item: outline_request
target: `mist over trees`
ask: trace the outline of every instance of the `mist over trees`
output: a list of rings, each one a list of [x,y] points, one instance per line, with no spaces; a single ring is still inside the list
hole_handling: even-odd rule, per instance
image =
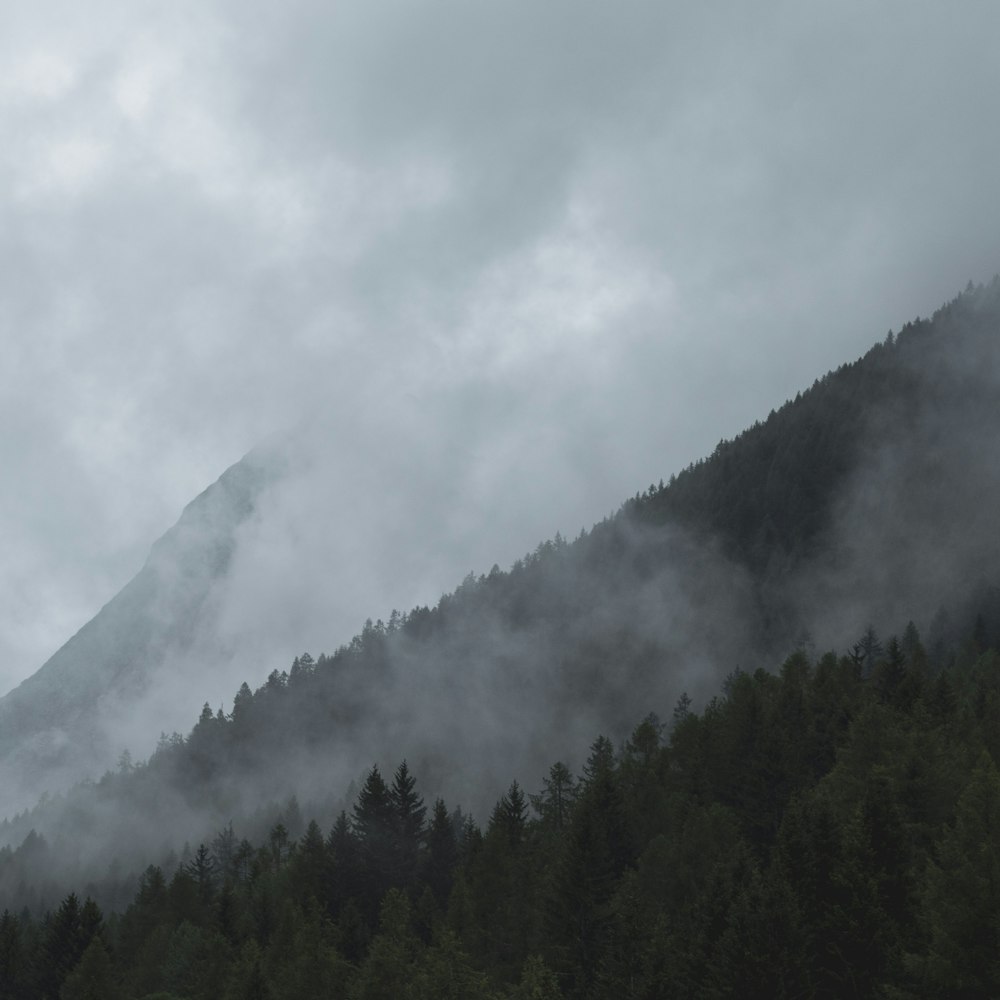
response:
[[[999,988],[992,947],[997,911],[995,826],[999,799],[1000,652],[969,636],[935,667],[912,624],[903,639],[890,637],[867,678],[856,655],[791,656],[775,671],[736,672],[699,713],[681,699],[670,727],[650,714],[620,744],[598,735],[577,774],[556,761],[528,793],[513,779],[482,822],[436,797],[430,807],[421,778],[402,760],[389,777],[371,766],[349,807],[324,826],[290,803],[272,826],[249,837],[229,823],[205,843],[129,876],[127,890],[110,873],[42,910],[27,903],[0,916],[0,982],[11,997],[136,996],[406,997],[417,998],[751,997],[990,996]],[[0,852],[0,877],[29,872],[28,850],[48,864],[53,849],[35,839],[14,852]]]
[[[115,769],[3,820],[0,834],[0,957],[14,996],[74,996],[102,981],[110,996],[569,996],[937,996],[947,982],[969,997],[995,990],[990,964],[972,965],[997,902],[969,863],[996,811],[998,707],[1000,440],[997,375],[1000,281],[993,280],[885,339],[696,464],[628,499],[615,514],[569,542],[559,534],[507,569],[470,576],[435,605],[373,621],[333,653],[301,654],[255,688],[244,682],[227,710],[207,703],[188,734],[164,735],[147,761],[123,753]]]

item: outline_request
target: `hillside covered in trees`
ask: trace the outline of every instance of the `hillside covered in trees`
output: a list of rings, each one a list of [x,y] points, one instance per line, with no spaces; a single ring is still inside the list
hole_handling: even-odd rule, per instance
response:
[[[293,809],[255,842],[229,824],[183,858],[145,868],[130,897],[111,906],[72,893],[43,916],[26,909],[0,917],[0,981],[4,997],[241,997],[473,998],[646,997],[982,997],[996,995],[1000,848],[994,835],[1000,808],[1000,653],[972,635],[935,666],[913,626],[883,645],[872,632],[846,656],[794,654],[776,672],[736,673],[699,714],[681,697],[666,725],[651,715],[618,747],[598,736],[579,774],[556,761],[530,795],[514,780],[481,825],[437,798],[431,806],[404,760],[389,777],[372,767],[351,806],[325,828]],[[0,857],[3,875],[50,849],[38,839]],[[110,886],[102,882],[87,888],[99,900]]]
[[[941,996],[984,996],[995,988],[996,903],[988,830],[997,796],[1000,450],[1000,281],[968,290],[930,319],[909,324],[693,466],[634,496],[617,513],[570,542],[558,536],[509,568],[470,577],[437,604],[368,623],[354,640],[328,655],[301,655],[255,690],[244,683],[228,711],[207,705],[188,736],[165,734],[147,762],[123,756],[117,769],[0,824],[0,979],[11,996],[84,996],[89,981],[125,996]]]

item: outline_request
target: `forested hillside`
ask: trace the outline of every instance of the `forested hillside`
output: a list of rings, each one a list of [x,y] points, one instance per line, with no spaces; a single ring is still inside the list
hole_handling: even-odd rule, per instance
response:
[[[993,890],[968,872],[968,848],[995,811],[1000,610],[1000,390],[1000,281],[993,280],[881,342],[698,463],[627,501],[617,513],[570,542],[558,536],[508,569],[471,576],[437,604],[367,623],[355,639],[330,654],[299,656],[255,690],[245,683],[228,710],[207,705],[188,736],[164,734],[155,753],[6,820],[0,833],[0,909],[7,905],[0,951],[22,996],[75,996],[77,963],[126,996],[440,996],[920,996],[984,994],[970,957],[996,934]],[[951,887],[966,884],[962,896],[982,917],[956,918]]]
[[[350,808],[325,827],[293,810],[253,842],[231,825],[168,866],[149,866],[118,907],[99,904],[106,881],[67,896],[44,919],[28,910],[0,917],[0,980],[5,997],[260,997],[453,998],[666,997],[986,997],[1000,989],[995,953],[1000,907],[1000,847],[992,834],[1000,817],[1000,655],[972,636],[935,667],[913,626],[882,644],[872,632],[845,657],[792,655],[776,672],[736,673],[699,714],[682,697],[665,724],[650,715],[620,747],[599,736],[578,775],[557,761],[525,790],[514,780],[482,824],[429,798],[404,760],[389,776],[372,767]],[[0,858],[7,879],[30,851],[44,860],[49,847],[36,841]]]

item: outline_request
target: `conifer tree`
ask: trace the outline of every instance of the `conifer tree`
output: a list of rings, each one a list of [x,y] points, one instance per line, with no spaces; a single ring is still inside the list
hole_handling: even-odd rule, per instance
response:
[[[75,893],[70,893],[46,923],[42,945],[42,961],[39,984],[41,998],[57,1000],[61,988],[68,975],[76,966],[90,942],[98,933],[102,920],[99,909],[89,898],[82,908]]]
[[[196,884],[200,901],[206,906],[210,906],[214,898],[216,887],[218,866],[216,860],[204,844],[200,844],[193,859],[185,868]]]
[[[395,772],[390,797],[394,813],[395,839],[395,852],[393,880],[396,885],[408,888],[414,884],[425,828],[426,808],[421,797],[415,791],[415,780],[404,759]]]
[[[585,784],[574,809],[555,876],[548,909],[548,929],[560,959],[559,969],[579,992],[589,990],[594,982],[608,936],[612,917],[611,901],[618,879],[632,859],[624,802],[610,741],[600,736],[595,742],[584,770]]]
[[[289,866],[289,879],[295,890],[296,897],[304,902],[311,898],[325,907],[329,901],[331,874],[330,858],[320,827],[313,819],[308,825],[306,831],[292,855]]]
[[[382,897],[392,884],[397,871],[397,813],[392,796],[381,775],[377,766],[373,766],[366,779],[353,810],[353,828],[358,839],[361,865],[362,893],[359,904],[369,920],[373,924]]]
[[[338,919],[342,908],[350,900],[358,898],[362,890],[362,859],[360,843],[352,828],[345,812],[341,811],[326,841],[326,850],[329,858],[331,882],[327,904],[329,913],[334,920]]]
[[[520,844],[524,836],[527,820],[527,807],[524,795],[516,779],[494,807],[490,822],[490,832],[496,832],[505,837],[510,845],[515,846]]]
[[[560,760],[550,767],[548,776],[543,779],[543,790],[540,794],[530,796],[531,805],[539,816],[543,826],[557,832],[563,830],[568,823],[571,810],[577,795],[576,783],[570,771]]]
[[[431,822],[427,835],[427,852],[424,870],[424,878],[439,906],[445,907],[452,886],[454,869],[458,861],[458,847],[453,824],[443,800],[439,798],[435,801]]]

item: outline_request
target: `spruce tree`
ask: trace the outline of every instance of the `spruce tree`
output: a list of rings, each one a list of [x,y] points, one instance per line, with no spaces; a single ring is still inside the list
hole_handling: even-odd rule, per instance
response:
[[[393,883],[397,872],[397,813],[390,790],[386,785],[377,766],[373,766],[366,779],[353,810],[353,827],[358,839],[361,865],[361,896],[358,902],[370,923],[374,923],[381,899]]]
[[[431,822],[427,835],[427,851],[424,869],[424,878],[439,906],[445,907],[452,886],[454,869],[458,861],[458,846],[453,823],[443,800],[439,798],[435,801]]]
[[[395,772],[390,796],[394,817],[395,836],[393,874],[393,884],[409,889],[414,884],[425,830],[425,820],[426,808],[421,797],[415,791],[415,778],[411,775],[404,759]]]

